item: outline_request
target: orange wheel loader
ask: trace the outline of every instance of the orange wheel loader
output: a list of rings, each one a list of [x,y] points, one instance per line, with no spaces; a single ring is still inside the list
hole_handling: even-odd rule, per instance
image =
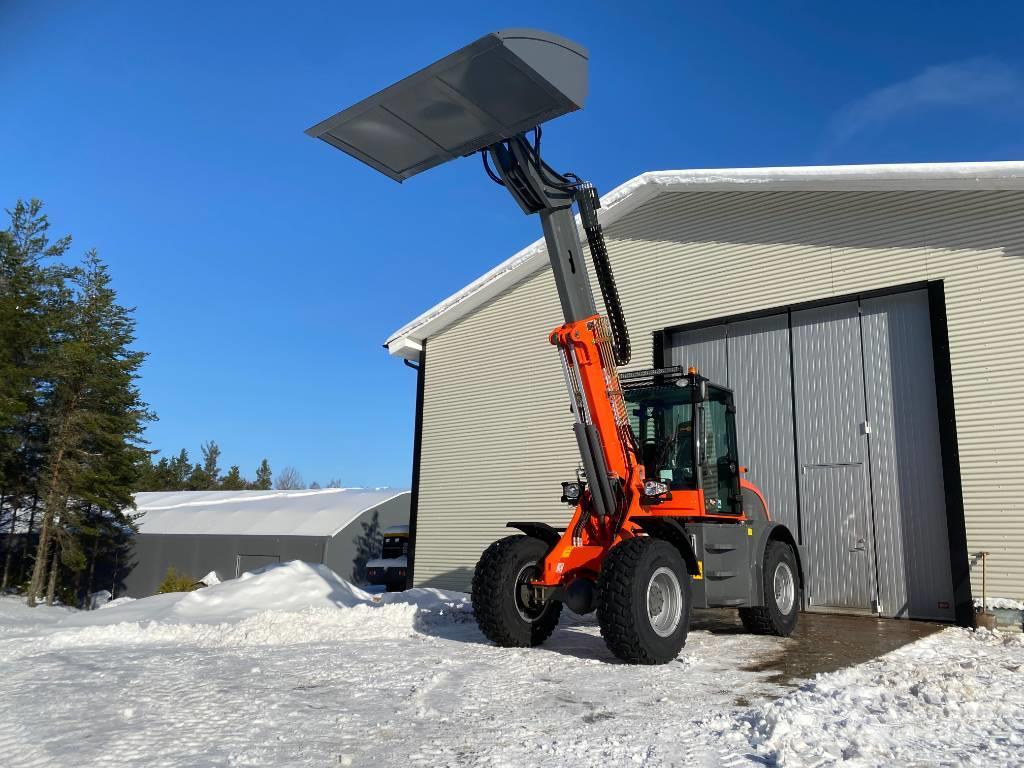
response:
[[[732,391],[707,381],[695,368],[659,368],[618,373],[617,368],[629,362],[630,342],[597,213],[600,202],[595,189],[574,174],[556,172],[541,158],[542,123],[582,107],[587,93],[587,51],[572,41],[539,30],[511,29],[486,36],[306,131],[400,182],[456,157],[480,153],[486,174],[509,192],[525,214],[539,214],[564,322],[548,336],[563,371],[580,459],[575,478],[562,483],[561,498],[572,514],[564,530],[542,522],[508,522],[522,533],[494,541],[482,555],[473,576],[472,601],[481,632],[501,647],[536,646],[551,636],[564,604],[577,614],[596,612],[602,636],[613,654],[626,662],[656,664],[675,659],[685,643],[693,607],[736,607],[745,627],[755,633],[789,635],[796,625],[803,581],[800,550],[790,530],[771,520],[762,492],[742,478],[736,442]],[[598,315],[587,264],[572,206],[577,206],[606,313]]]

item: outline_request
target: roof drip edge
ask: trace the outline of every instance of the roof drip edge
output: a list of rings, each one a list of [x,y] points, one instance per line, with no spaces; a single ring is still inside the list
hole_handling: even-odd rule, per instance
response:
[[[663,192],[684,190],[745,190],[860,191],[893,190],[1024,189],[1024,161],[995,161],[987,162],[890,164],[679,170],[645,172],[620,185],[602,197],[598,216],[605,228]],[[390,335],[385,344],[390,354],[412,360],[419,359],[423,341],[479,307],[505,290],[534,274],[546,265],[544,239],[539,238],[463,288],[429,309]]]

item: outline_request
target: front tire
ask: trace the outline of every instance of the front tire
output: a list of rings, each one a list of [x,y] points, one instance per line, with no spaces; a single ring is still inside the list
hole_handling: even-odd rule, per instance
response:
[[[780,541],[770,541],[767,546],[764,563],[763,584],[764,606],[739,609],[740,619],[748,632],[761,635],[790,636],[795,629],[799,612],[800,581],[796,556],[791,546]]]
[[[677,657],[686,642],[691,614],[690,576],[677,549],[666,541],[649,537],[637,537],[623,541],[610,551],[602,564],[597,583],[597,614],[601,632],[609,649],[618,658],[629,663],[646,664],[664,664]]]
[[[548,546],[539,539],[527,536],[514,535],[495,541],[483,554],[474,571],[471,596],[474,612],[479,628],[488,639],[501,647],[529,647],[541,644],[551,635],[557,625],[562,606],[561,602],[551,601],[541,607],[530,605],[523,598],[523,584],[539,575],[539,564],[548,552]]]

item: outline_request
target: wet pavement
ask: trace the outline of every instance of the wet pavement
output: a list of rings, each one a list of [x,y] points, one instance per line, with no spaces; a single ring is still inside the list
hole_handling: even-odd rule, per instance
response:
[[[742,669],[747,671],[768,672],[767,681],[784,686],[795,686],[819,673],[827,673],[871,660],[943,629],[948,625],[922,621],[883,619],[870,616],[856,616],[805,612],[800,615],[797,629],[791,637],[783,640],[781,653],[754,661]],[[735,611],[711,609],[694,611],[691,629],[705,630],[715,634],[739,634],[745,632]]]

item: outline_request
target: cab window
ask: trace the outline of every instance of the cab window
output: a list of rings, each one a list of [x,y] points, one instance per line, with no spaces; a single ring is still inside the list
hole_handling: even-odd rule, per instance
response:
[[[689,386],[659,385],[628,390],[626,394],[633,431],[636,437],[646,477],[666,480],[672,490],[692,490],[696,488],[693,397]]]

